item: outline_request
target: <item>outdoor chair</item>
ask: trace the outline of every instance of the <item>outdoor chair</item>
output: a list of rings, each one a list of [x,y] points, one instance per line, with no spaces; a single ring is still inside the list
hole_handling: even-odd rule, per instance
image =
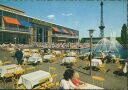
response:
[[[77,61],[78,63],[78,58],[75,59],[77,60],[73,60],[72,65],[77,66],[78,65]]]
[[[23,69],[19,69],[21,70],[16,70],[14,73],[16,79],[18,79],[20,75],[24,74],[25,70]]]
[[[58,86],[59,86],[59,82],[56,82],[56,78],[54,78],[58,75],[56,74],[52,74],[54,75],[51,75],[52,80],[53,78],[52,82],[48,80],[44,83],[41,84],[41,88],[44,87],[42,88],[49,89],[47,88],[51,89],[49,88],[54,88]]]
[[[105,80],[103,77],[99,76],[92,76],[93,84],[95,84],[95,81],[100,81],[101,83],[102,88]]]
[[[2,60],[1,62],[0,60],[0,66],[4,65],[3,64]]]
[[[33,66],[25,68],[25,71],[30,71],[35,69],[35,67],[31,67]]]
[[[6,80],[10,78],[11,80],[11,82],[14,77],[14,73],[10,72],[9,71],[14,69],[15,67],[11,68],[9,68],[7,69],[7,73],[3,75],[5,76],[2,77],[4,85],[6,84]]]
[[[17,86],[15,87],[15,89],[22,89],[22,90],[26,90],[26,87],[23,84],[19,85],[17,84]],[[17,82],[18,83],[18,82]]]
[[[63,58],[67,55],[63,53],[62,53],[60,56],[60,58]]]
[[[49,67],[49,72],[52,76],[52,73],[56,74],[55,73],[56,68],[54,67]]]
[[[7,57],[4,57],[3,64],[3,65],[10,64],[13,62],[7,60]]]
[[[55,62],[55,58],[54,57],[50,59],[49,62],[51,63]]]
[[[86,67],[90,66],[89,65],[89,60],[87,59],[84,60],[85,66]]]
[[[117,67],[120,71],[123,67],[123,66],[120,62],[119,58],[116,58],[115,61]]]
[[[9,64],[11,64],[11,61],[7,61],[3,62],[4,65]]]
[[[101,72],[106,72],[107,71],[106,68],[106,64],[100,64],[99,63],[98,68]]]

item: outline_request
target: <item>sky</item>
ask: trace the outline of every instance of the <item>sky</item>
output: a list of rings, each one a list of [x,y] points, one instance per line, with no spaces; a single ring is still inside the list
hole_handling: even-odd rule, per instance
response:
[[[0,0],[0,3],[17,8],[21,9],[21,10],[25,11],[26,15],[39,18],[39,19],[47,21],[70,28],[77,30],[79,30],[80,36],[80,38],[89,36],[89,32],[88,31],[89,29],[93,29],[95,30],[93,36],[95,37],[99,37],[100,33],[99,27],[100,23],[100,0]],[[126,0],[104,0],[104,23],[105,27],[104,32],[105,36],[109,36],[113,35],[116,36],[120,36],[121,30],[122,25],[127,23],[127,13]]]

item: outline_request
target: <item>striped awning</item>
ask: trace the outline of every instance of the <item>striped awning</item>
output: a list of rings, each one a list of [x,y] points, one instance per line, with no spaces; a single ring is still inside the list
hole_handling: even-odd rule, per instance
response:
[[[54,27],[52,27],[52,30],[55,32],[61,32],[58,28]]]
[[[63,33],[69,33],[66,29],[61,29],[65,32]]]
[[[7,23],[12,24],[21,25],[19,21],[15,18],[4,16],[3,17],[4,21]]]
[[[25,20],[18,18],[18,19],[22,26],[27,26],[27,27],[31,26],[31,23],[30,23]]]
[[[74,32],[70,30],[69,29],[70,34],[74,35]]]

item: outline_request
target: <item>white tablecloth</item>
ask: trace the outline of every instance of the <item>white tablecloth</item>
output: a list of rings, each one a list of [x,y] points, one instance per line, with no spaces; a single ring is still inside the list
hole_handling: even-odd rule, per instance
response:
[[[49,59],[55,58],[55,56],[53,55],[44,55],[44,59],[50,60]]]
[[[77,61],[76,60],[76,58],[74,57],[64,57],[66,58],[62,59],[62,63],[69,63]]]
[[[102,61],[99,59],[92,59],[91,61],[91,65],[94,66],[98,66],[102,64]]]
[[[74,52],[70,52],[66,55],[71,56],[76,56],[76,53]]]
[[[35,63],[39,62],[37,61],[42,62],[42,59],[40,55],[34,53],[34,55],[33,53],[31,57],[29,57],[28,62],[31,62]]]
[[[124,68],[123,67],[123,72],[126,73],[127,73],[128,65],[126,61]]]
[[[53,52],[57,55],[60,55],[62,53],[59,51],[55,51]]]
[[[50,80],[51,76],[50,73],[45,71],[40,70],[38,71],[27,74],[21,76],[18,82],[18,84],[22,84],[28,89],[32,89],[34,85],[36,85],[40,83],[40,80],[47,78],[49,78]]]
[[[79,88],[82,89],[104,89],[102,88],[91,84],[85,83],[87,84]]]
[[[5,76],[4,75],[4,74],[9,73],[13,73],[17,70],[21,70],[22,68],[19,66],[15,64],[10,64],[12,65],[8,65],[0,66],[0,69],[1,77]],[[11,68],[13,69],[8,70],[6,69]]]

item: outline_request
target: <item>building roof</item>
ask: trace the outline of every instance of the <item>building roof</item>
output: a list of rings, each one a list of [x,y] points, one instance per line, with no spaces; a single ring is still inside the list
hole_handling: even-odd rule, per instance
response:
[[[0,9],[5,9],[6,7],[6,11],[8,8],[8,11],[14,10],[21,13],[25,13],[23,10],[15,8],[14,7],[1,4],[0,5]]]

